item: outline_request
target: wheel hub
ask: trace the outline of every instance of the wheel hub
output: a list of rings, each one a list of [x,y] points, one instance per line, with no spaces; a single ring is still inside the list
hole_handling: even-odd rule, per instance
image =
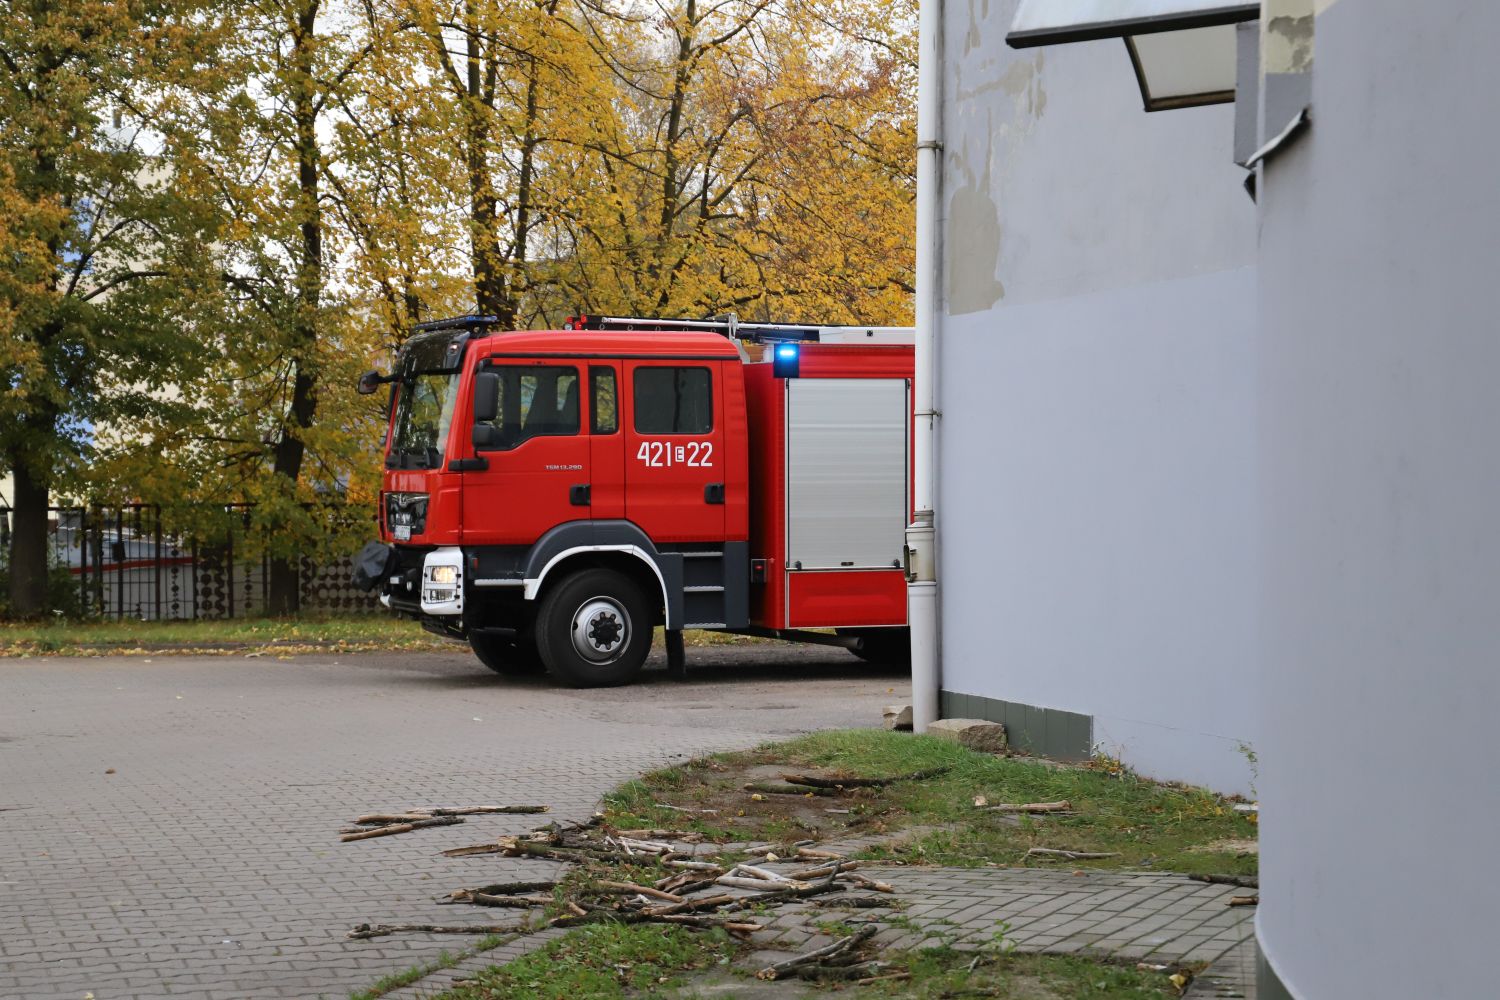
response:
[[[596,597],[584,602],[572,619],[572,641],[579,654],[593,663],[606,663],[620,656],[630,639],[630,617],[623,607],[610,598]]]

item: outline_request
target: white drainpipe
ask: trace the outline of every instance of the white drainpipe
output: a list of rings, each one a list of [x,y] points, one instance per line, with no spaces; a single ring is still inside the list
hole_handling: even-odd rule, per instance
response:
[[[920,5],[919,36],[916,258],[914,416],[915,420],[914,483],[915,517],[907,532],[912,577],[908,590],[912,651],[913,723],[918,734],[939,718],[940,671],[935,523],[937,466],[935,393],[938,371],[936,336],[941,271],[939,222],[941,205],[941,60],[942,0],[927,0]]]

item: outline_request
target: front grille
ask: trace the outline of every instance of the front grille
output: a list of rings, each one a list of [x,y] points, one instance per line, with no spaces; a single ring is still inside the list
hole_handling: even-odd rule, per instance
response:
[[[429,498],[428,494],[388,492],[384,495],[387,530],[391,533],[392,539],[398,542],[406,541],[425,532]]]

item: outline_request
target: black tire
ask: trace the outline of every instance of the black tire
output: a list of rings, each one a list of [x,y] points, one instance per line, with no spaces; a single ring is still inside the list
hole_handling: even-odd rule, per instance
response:
[[[849,650],[856,656],[873,664],[896,667],[901,666],[909,667],[911,662],[910,632],[908,628],[879,628],[875,629],[836,629],[837,634],[842,636],[859,637],[862,641],[860,647]]]
[[[608,569],[585,569],[566,578],[549,590],[540,603],[535,628],[537,647],[542,660],[554,675],[573,687],[598,687],[625,684],[637,678],[650,649],[655,618],[637,586],[626,576]]]
[[[493,635],[471,634],[468,642],[480,663],[496,673],[505,676],[518,676],[538,674],[545,671],[533,644],[525,641],[518,641]]]

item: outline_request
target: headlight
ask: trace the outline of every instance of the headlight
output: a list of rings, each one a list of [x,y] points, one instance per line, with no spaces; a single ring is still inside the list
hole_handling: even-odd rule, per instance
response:
[[[457,567],[450,565],[439,565],[431,568],[430,581],[435,584],[454,585],[457,581]]]

